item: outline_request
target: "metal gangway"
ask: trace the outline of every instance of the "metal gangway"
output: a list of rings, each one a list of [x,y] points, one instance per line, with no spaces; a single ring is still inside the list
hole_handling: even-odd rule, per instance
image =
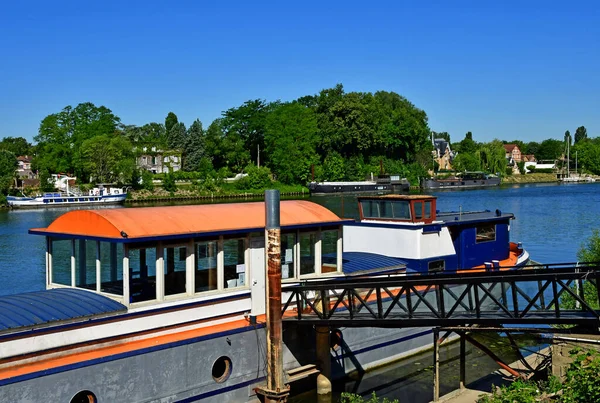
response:
[[[311,281],[284,288],[283,322],[295,322],[300,325],[359,327],[449,327],[478,325],[489,326],[516,325],[578,325],[598,330],[600,326],[600,312],[597,308],[600,292],[598,285],[600,277],[600,263],[560,263],[515,267],[489,267],[485,270],[394,276],[374,278],[331,279],[322,281]]]

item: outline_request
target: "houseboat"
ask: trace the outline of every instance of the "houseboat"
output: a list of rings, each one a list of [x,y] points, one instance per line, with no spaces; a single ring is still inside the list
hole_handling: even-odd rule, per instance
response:
[[[68,211],[45,228],[30,229],[29,233],[46,237],[46,290],[0,298],[0,402],[196,402],[239,402],[255,400],[254,388],[265,379],[265,207],[263,202],[248,203]],[[438,214],[434,196],[389,195],[359,198],[360,221],[342,219],[318,204],[307,201],[281,201],[281,257],[283,290],[299,282],[355,276],[398,276],[431,272],[458,272],[464,270],[484,270],[485,263],[494,260],[507,267],[527,264],[528,253],[508,239],[512,214],[498,211]],[[334,378],[387,363],[426,348],[431,342],[431,329],[402,329],[360,328],[333,331],[344,341],[331,347],[332,373]],[[283,369],[291,372],[314,362],[314,330],[301,327],[284,327]]]
[[[482,172],[465,172],[447,177],[423,178],[421,181],[421,187],[424,189],[432,189],[436,190],[441,189],[470,188],[481,187],[497,186],[501,184],[501,179],[495,175]]]
[[[59,179],[60,186],[57,186],[59,192],[51,192],[32,197],[7,196],[7,203],[12,208],[39,208],[52,207],[85,206],[115,204],[123,204],[127,196],[127,192],[125,188],[116,186],[112,184],[99,184],[85,193],[80,192],[78,188],[69,186],[69,181],[77,179],[65,176]]]
[[[311,195],[322,195],[336,193],[357,193],[374,192],[378,193],[401,192],[407,192],[410,188],[410,183],[406,178],[402,178],[398,175],[380,175],[373,180],[367,181],[315,182],[309,182],[308,187]]]

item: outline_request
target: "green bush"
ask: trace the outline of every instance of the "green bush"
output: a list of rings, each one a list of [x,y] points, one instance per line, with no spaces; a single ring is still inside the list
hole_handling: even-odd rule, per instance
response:
[[[149,171],[145,170],[141,173],[142,187],[142,188],[149,191],[153,191],[154,189],[154,185],[153,181],[154,179],[154,175]]]
[[[272,185],[271,172],[268,168],[264,167],[258,167],[252,164],[251,164],[246,167],[245,172],[248,175],[241,179],[236,182],[236,188],[241,190],[260,189],[266,189]]]
[[[503,386],[499,389],[494,388],[491,396],[481,396],[476,403],[535,403],[539,402],[574,403],[595,403],[600,402],[600,353],[594,350],[587,350],[575,349],[570,352],[573,359],[567,370],[565,380],[561,383],[559,379],[552,376],[545,382],[540,382],[517,380],[507,386]]]
[[[517,164],[520,174],[524,175],[526,173],[525,170],[525,162],[523,161],[521,161],[517,163]]]
[[[166,174],[162,182],[163,189],[166,191],[173,193],[177,191],[177,186],[175,180],[175,176],[173,173],[169,173],[167,174]]]
[[[357,394],[343,392],[341,395],[339,402],[342,403],[398,403],[398,399],[391,400],[387,398],[383,398],[383,400],[379,400],[374,392],[367,401],[364,397]]]
[[[513,168],[511,167],[506,167],[505,172],[506,176],[511,176],[513,173]]]

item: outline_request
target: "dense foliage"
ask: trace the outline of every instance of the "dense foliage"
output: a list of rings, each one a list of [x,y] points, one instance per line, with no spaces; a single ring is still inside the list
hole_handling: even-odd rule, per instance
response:
[[[140,126],[124,124],[109,108],[86,102],[49,115],[42,120],[33,146],[21,137],[6,137],[0,141],[0,148],[16,156],[29,155],[34,157],[32,167],[39,174],[68,173],[77,176],[80,182],[114,182],[131,184],[136,188],[153,189],[152,179],[136,166],[136,159],[144,155],[156,156],[162,153],[181,157],[180,166],[186,177],[174,176],[173,180],[192,179],[196,187],[211,188],[222,178],[241,173],[251,174],[236,187],[243,189],[255,188],[259,183],[270,185],[269,181],[288,185],[303,185],[312,180],[363,180],[378,173],[398,174],[417,184],[420,177],[427,176],[438,169],[433,159],[431,138],[442,138],[451,143],[451,135],[446,132],[431,132],[426,113],[398,94],[386,91],[368,92],[347,92],[339,85],[289,102],[254,99],[225,111],[206,128],[197,119],[187,129],[174,112],[169,112],[163,122],[150,122]],[[535,154],[538,160],[555,160],[564,154],[566,140],[573,142],[572,153],[578,154],[579,168],[589,173],[600,174],[600,138],[589,138],[584,125],[575,130],[574,143],[569,132],[565,133],[565,141],[552,139],[527,143],[519,139],[508,142],[518,145],[523,154]],[[464,138],[451,144],[453,155],[452,165],[456,171],[473,171],[482,170],[507,176],[505,153],[502,140],[479,144],[468,131]],[[264,179],[268,172],[269,182]]]
[[[572,403],[596,403],[600,401],[600,354],[594,350],[587,350],[575,349],[571,351],[572,362],[569,366],[563,382],[552,376],[547,382],[538,382],[517,380],[509,385],[493,390],[492,395],[479,397],[478,403],[535,403],[539,402]]]

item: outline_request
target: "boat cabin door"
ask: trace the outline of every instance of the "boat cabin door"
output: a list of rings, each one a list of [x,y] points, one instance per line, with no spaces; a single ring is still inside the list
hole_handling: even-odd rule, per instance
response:
[[[250,243],[250,256],[251,272],[252,276],[250,285],[251,287],[251,315],[256,316],[266,314],[266,293],[265,289],[266,285],[266,268],[265,264],[266,260],[265,251],[265,243],[264,238],[253,238]]]

